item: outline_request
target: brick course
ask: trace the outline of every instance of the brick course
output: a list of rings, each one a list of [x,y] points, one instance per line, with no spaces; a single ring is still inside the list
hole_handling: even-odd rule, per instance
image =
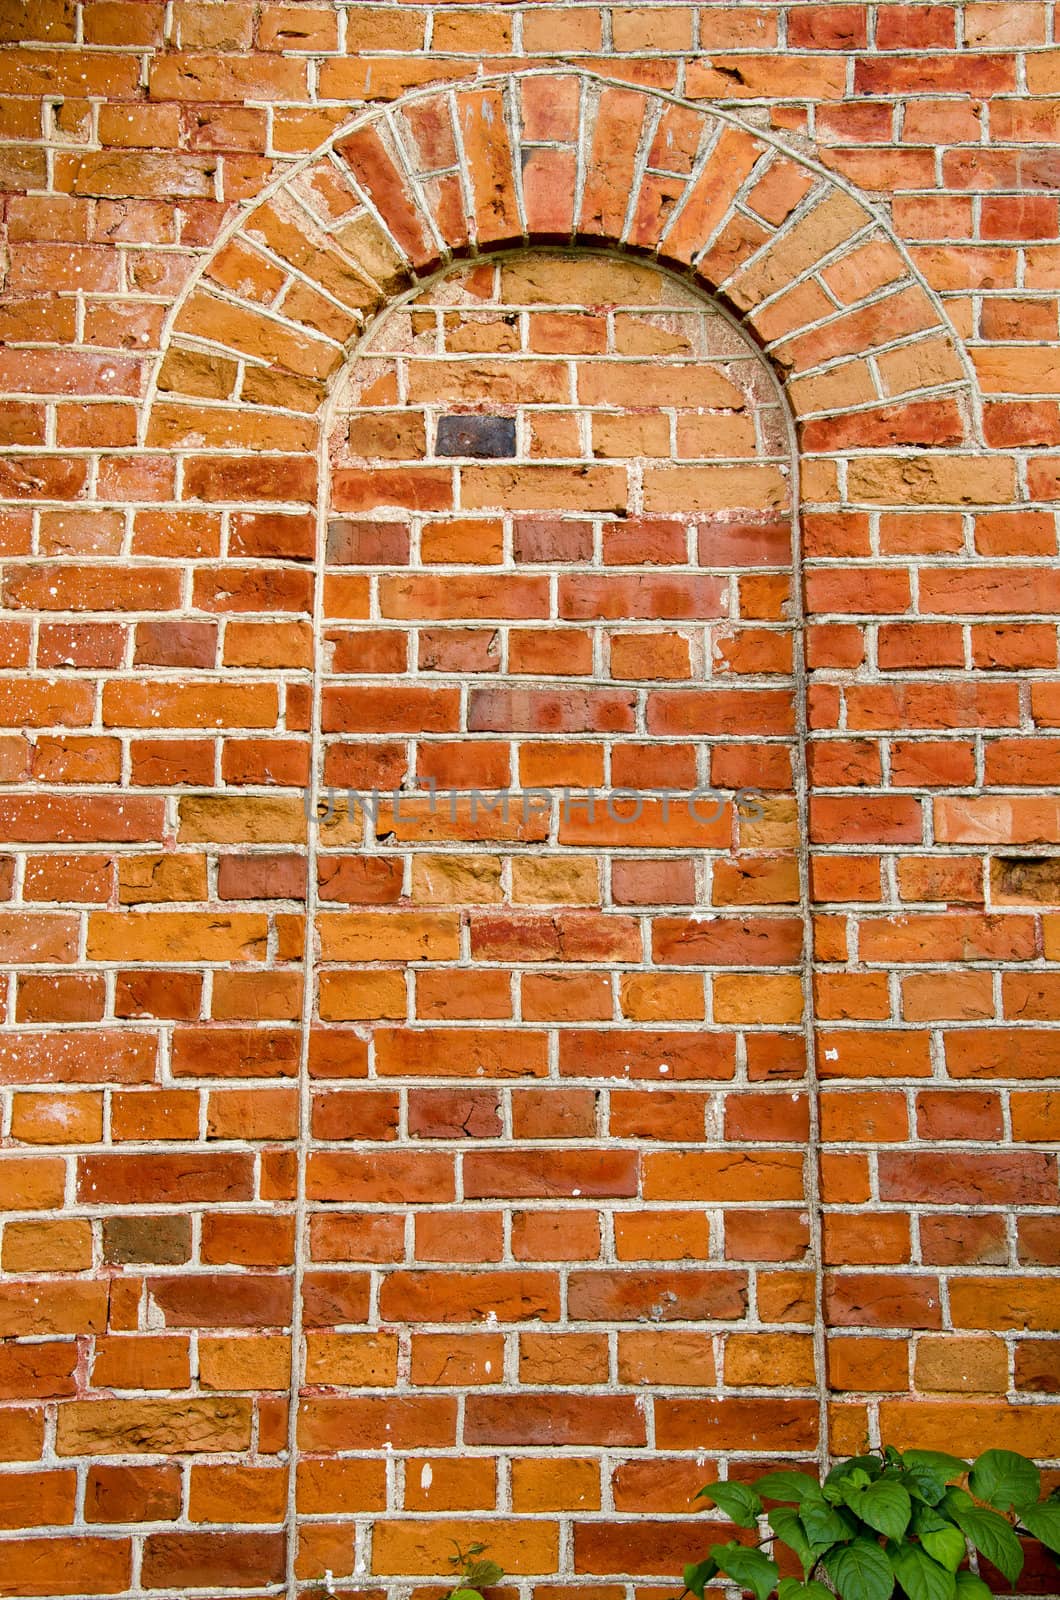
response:
[[[1051,9],[1041,5],[267,6],[34,2],[5,17],[0,128],[9,268],[1,304],[3,415],[4,861],[0,1301],[4,1592],[15,1595],[297,1591],[438,1579],[454,1535],[485,1538],[516,1581],[611,1597],[667,1582],[703,1538],[689,1498],[712,1465],[796,1461],[876,1440],[1055,1453],[1055,1135],[1057,904],[1056,190]],[[597,789],[656,791],[631,822],[632,801],[585,803]],[[467,790],[512,788],[512,811],[486,810]],[[657,794],[722,790],[692,809]]]

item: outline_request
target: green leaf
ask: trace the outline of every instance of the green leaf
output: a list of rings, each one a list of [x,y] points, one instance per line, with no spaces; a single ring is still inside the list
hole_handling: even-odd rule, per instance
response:
[[[969,1486],[976,1496],[1003,1511],[1020,1502],[1036,1502],[1040,1491],[1040,1474],[1035,1464],[1015,1452],[999,1449],[989,1449],[979,1457],[970,1471]]]
[[[809,1542],[816,1546],[825,1547],[852,1539],[858,1530],[847,1514],[833,1508],[822,1498],[807,1497],[799,1507],[799,1517]]]
[[[797,1579],[790,1577],[781,1578],[778,1588],[779,1600],[835,1600],[834,1595],[825,1585],[815,1580],[800,1583]]]
[[[956,1600],[993,1600],[992,1592],[984,1581],[976,1575],[966,1570],[955,1573]]]
[[[946,1523],[942,1527],[920,1532],[921,1543],[929,1555],[949,1571],[955,1572],[967,1555],[966,1539],[959,1529]]]
[[[806,1536],[796,1511],[791,1506],[778,1506],[768,1513],[768,1522],[776,1537],[790,1548],[799,1560],[803,1568],[804,1576],[808,1575],[823,1547],[811,1545]]]
[[[744,1528],[754,1528],[763,1508],[761,1500],[754,1490],[742,1484],[727,1481],[713,1483],[700,1490],[696,1498],[703,1498],[720,1507],[733,1522]]]
[[[1053,1552],[1060,1554],[1060,1502],[1051,1499],[1040,1504],[1028,1504],[1017,1508],[1017,1514],[1021,1523],[1043,1544]]]
[[[824,1558],[824,1564],[836,1587],[842,1600],[888,1600],[894,1588],[894,1574],[884,1551],[872,1540],[859,1538],[837,1550],[830,1551]]]
[[[900,1480],[910,1496],[928,1506],[935,1506],[940,1502],[946,1490],[945,1475],[926,1465],[907,1462],[901,1471]]]
[[[1023,1553],[1018,1540],[1009,1523],[995,1512],[976,1506],[969,1495],[958,1489],[947,1489],[944,1499],[944,1508],[978,1551],[997,1567],[1011,1584],[1016,1584],[1023,1566]]]
[[[467,1585],[476,1589],[496,1584],[504,1578],[504,1569],[492,1560],[468,1562],[464,1569],[464,1578]]]
[[[809,1495],[820,1497],[821,1490],[818,1482],[808,1474],[795,1471],[780,1471],[762,1476],[754,1482],[753,1487],[763,1498],[772,1500],[801,1502]]]
[[[913,1508],[911,1531],[918,1536],[924,1547],[932,1557],[949,1570],[954,1571],[960,1566],[967,1554],[967,1544],[964,1536],[955,1525],[937,1510],[922,1504],[916,1504]]]
[[[932,1532],[952,1525],[947,1518],[940,1514],[937,1510],[918,1502],[913,1505],[911,1523],[911,1532],[919,1536],[926,1532]]]
[[[964,1475],[969,1469],[970,1464],[965,1459],[941,1452],[913,1449],[904,1452],[904,1461],[907,1466],[913,1465],[926,1467],[932,1472],[942,1474],[947,1480]]]
[[[779,1579],[779,1569],[776,1563],[759,1550],[732,1543],[728,1545],[711,1547],[710,1555],[717,1562],[720,1569],[742,1587],[751,1589],[758,1600],[768,1600]]]
[[[903,1543],[889,1546],[887,1552],[888,1559],[901,1587],[910,1600],[954,1600],[955,1584],[953,1573],[937,1563],[924,1551],[914,1545]]]
[[[448,1600],[483,1600],[478,1589],[463,1586],[451,1592]]]
[[[685,1588],[701,1600],[703,1595],[705,1586],[718,1573],[718,1565],[713,1559],[708,1558],[697,1563],[686,1565],[683,1574]]]
[[[909,1524],[912,1508],[908,1492],[895,1482],[881,1479],[865,1488],[852,1488],[853,1479],[844,1484],[844,1498],[850,1509],[874,1530],[894,1539],[901,1539]]]

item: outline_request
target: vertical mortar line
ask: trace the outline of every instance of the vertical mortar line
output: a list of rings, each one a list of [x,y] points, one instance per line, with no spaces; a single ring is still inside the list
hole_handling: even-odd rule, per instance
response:
[[[813,949],[814,932],[810,874],[808,739],[809,733],[803,557],[801,535],[801,467],[796,429],[786,397],[781,391],[792,471],[793,670],[795,693],[795,734],[794,767],[798,838],[797,852],[803,937],[801,968],[808,1118],[805,1184],[814,1285],[814,1312],[813,1335],[818,1407],[818,1459],[823,1473],[830,1466],[830,1454],[823,1251],[823,1224],[820,1187],[820,1087],[817,1073]]]
[[[297,1506],[298,1421],[301,1368],[302,1299],[306,1262],[307,1219],[306,1174],[310,1140],[311,1096],[309,1072],[309,1054],[315,994],[315,968],[319,826],[317,820],[323,752],[321,730],[322,661],[327,518],[330,495],[328,446],[331,426],[332,405],[330,396],[322,408],[317,453],[318,474],[316,535],[314,572],[310,754],[311,763],[306,800],[307,811],[305,909],[303,947],[303,993],[298,1088],[298,1128],[296,1155],[295,1235],[293,1269],[288,1437],[288,1464],[286,1582],[287,1600],[296,1600],[298,1589],[296,1566],[298,1539]]]

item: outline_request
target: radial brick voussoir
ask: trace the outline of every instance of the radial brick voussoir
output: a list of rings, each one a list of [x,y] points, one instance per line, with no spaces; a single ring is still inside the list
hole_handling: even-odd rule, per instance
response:
[[[747,130],[724,125],[706,151],[700,169],[694,178],[683,205],[678,211],[663,236],[661,251],[665,259],[687,266],[702,255],[708,243],[721,229],[729,215],[736,196],[756,166],[768,153],[770,146]]]
[[[640,145],[650,118],[660,109],[645,93],[628,88],[606,87],[599,92],[576,231],[583,237],[616,241],[623,237],[630,196],[633,191]]]
[[[518,199],[517,180],[508,121],[509,94],[496,88],[478,91],[464,91],[457,95],[457,119],[462,145],[468,191],[471,195],[473,236],[480,247],[493,246],[520,238],[523,232]]]
[[[528,235],[543,241],[570,239],[573,233],[580,151],[589,145],[586,125],[588,90],[584,79],[575,75],[522,78],[518,84],[519,176]]]
[[[381,119],[365,125],[336,144],[336,153],[343,160],[402,253],[416,270],[427,270],[440,260],[439,242],[415,191],[412,178],[388,125]]]
[[[394,109],[390,121],[408,171],[430,216],[435,233],[450,254],[464,253],[472,247],[473,237],[460,143],[457,132],[454,95],[444,92]]]

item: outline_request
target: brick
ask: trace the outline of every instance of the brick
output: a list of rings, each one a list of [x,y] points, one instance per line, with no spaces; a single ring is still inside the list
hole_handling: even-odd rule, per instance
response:
[[[396,242],[414,261],[429,259],[430,247],[422,216],[387,146],[374,130],[366,129],[337,146],[338,153],[349,166],[353,173],[366,187],[385,217]]]
[[[950,1448],[975,1449],[966,1442],[974,1438],[976,1429],[993,1426],[1000,1448],[1016,1449],[1022,1439],[1024,1449],[1035,1450],[1047,1433],[1050,1419],[1033,1406],[995,1402],[938,1402],[897,1399],[881,1403],[881,1420],[887,1428],[901,1427],[905,1438],[916,1441],[909,1448],[945,1449],[947,1439]]]
[[[0,1363],[0,1390],[5,1400],[72,1396],[75,1392],[74,1369],[76,1365],[77,1345],[71,1342],[54,1341],[49,1343],[13,1344],[5,1346]]]
[[[715,1363],[710,1341],[700,1334],[679,1330],[667,1330],[665,1335],[643,1331],[622,1332],[619,1336],[619,1374],[626,1381],[640,1384],[652,1382],[688,1387],[715,1383]]]
[[[156,1215],[152,1216],[112,1216],[105,1219],[103,1226],[103,1255],[106,1262],[115,1264],[144,1263],[176,1265],[189,1260],[191,1255],[191,1238],[190,1219],[180,1215]]]
[[[911,1274],[878,1275],[845,1272],[833,1274],[826,1288],[827,1314],[832,1325],[937,1329],[942,1325],[937,1278]]]
[[[799,1152],[776,1151],[736,1151],[724,1153],[700,1152],[650,1153],[643,1158],[645,1198],[689,1201],[799,1200],[802,1193],[802,1158]]]
[[[488,90],[480,93],[465,92],[459,96],[457,115],[463,139],[473,205],[475,234],[480,244],[488,244],[517,237],[520,231],[511,153],[509,149],[503,99],[496,90]]]
[[[214,1338],[199,1336],[201,1382],[206,1389],[264,1390],[285,1388],[290,1381],[290,1353],[287,1340],[280,1337],[258,1337],[250,1336]]]
[[[546,1211],[516,1212],[513,1218],[513,1253],[518,1260],[537,1261],[583,1260],[596,1258],[600,1248],[600,1232],[598,1218],[592,1212]]]
[[[425,1262],[463,1262],[481,1265],[486,1262],[500,1261],[503,1254],[503,1223],[499,1213],[477,1213],[463,1217],[453,1212],[436,1212],[419,1216],[416,1225],[416,1248],[419,1259]]]
[[[315,1152],[309,1170],[308,1187],[315,1199],[360,1202],[418,1201],[422,1203],[450,1202],[454,1197],[453,1165],[451,1157],[423,1153],[407,1154],[403,1151],[379,1152],[373,1157],[350,1151],[321,1151]]]
[[[436,1523],[424,1518],[406,1521],[396,1520],[383,1524],[377,1557],[379,1569],[385,1572],[410,1572],[427,1575],[433,1574],[437,1566],[437,1540],[450,1525],[445,1518]],[[543,1520],[488,1520],[472,1519],[465,1521],[469,1537],[474,1541],[490,1531],[506,1539],[512,1572],[550,1572],[554,1570],[557,1546],[556,1523]]]
[[[823,1258],[829,1266],[890,1265],[899,1266],[907,1260],[910,1253],[910,1232],[907,1220],[899,1215],[891,1214],[869,1216],[837,1214],[825,1217],[823,1231]]]
[[[669,1320],[685,1321],[719,1317],[739,1319],[746,1313],[746,1284],[742,1274],[731,1272],[696,1272],[685,1269],[679,1272],[640,1271],[635,1281],[620,1272],[571,1273],[569,1299],[572,1314],[583,1320],[603,1323]]]
[[[377,1396],[332,1398],[324,1396],[309,1400],[302,1409],[299,1438],[303,1449],[310,1454],[334,1449],[338,1438],[347,1437],[352,1424],[367,1448],[382,1448],[388,1440],[396,1448],[447,1447],[453,1442],[457,1404],[450,1396]]]
[[[914,1199],[929,1194],[936,1203],[951,1197],[956,1203],[1041,1203],[1055,1177],[1054,1161],[1049,1156],[1024,1152],[1022,1157],[963,1152],[961,1161],[940,1152],[925,1152],[908,1155],[886,1153],[880,1157],[881,1195],[888,1199]]]
[[[102,1595],[120,1594],[129,1586],[131,1568],[131,1546],[128,1540],[83,1535],[79,1537],[23,1538],[6,1541],[7,1581],[29,1595],[88,1593]]]
[[[734,1053],[731,1039],[723,1034],[698,1033],[687,1030],[614,1030],[603,1031],[587,1030],[562,1034],[560,1041],[560,1072],[562,1076],[645,1080],[656,1082],[668,1077],[674,1081],[728,1079],[734,1075]]]
[[[1056,1311],[1051,1296],[1041,1293],[1042,1286],[1031,1278],[1003,1277],[953,1280],[950,1286],[952,1312],[955,1327],[1003,1331],[1009,1329],[1049,1330],[1056,1321]]]
[[[515,469],[505,466],[468,466],[460,470],[461,505],[468,510],[554,511],[625,512],[628,501],[627,477],[624,468],[581,465],[566,467],[536,464]]]
[[[868,1336],[845,1337],[832,1333],[828,1339],[827,1354],[827,1371],[830,1384],[835,1390],[856,1392],[902,1390],[908,1381],[908,1348],[904,1341]]]
[[[469,1442],[479,1444],[567,1446],[588,1444],[625,1446],[642,1444],[645,1440],[644,1422],[631,1398],[622,1396],[530,1395],[517,1399],[477,1394],[469,1399],[466,1427]]]
[[[253,1533],[183,1532],[149,1534],[144,1541],[143,1573],[145,1585],[156,1588],[174,1582],[191,1586],[268,1583],[276,1581],[284,1566],[284,1543],[282,1534],[259,1531]]]
[[[1055,1349],[1055,1341],[1030,1340],[1017,1343],[1015,1360],[1017,1389],[1027,1391],[1056,1392]]]
[[[308,1514],[340,1514],[355,1511],[382,1510],[385,1505],[385,1463],[368,1459],[331,1460],[327,1458],[302,1458],[298,1464],[298,1497],[301,1508]]]
[[[197,1452],[240,1451],[249,1444],[251,1417],[250,1402],[241,1399],[189,1397],[183,1400],[95,1400],[72,1402],[60,1414],[57,1449],[60,1456],[91,1452],[99,1455],[178,1453],[191,1447]]]
[[[500,1152],[488,1154],[468,1154],[464,1162],[465,1192],[469,1198],[552,1198],[572,1195],[605,1196],[635,1195],[637,1189],[638,1165],[635,1153],[618,1153],[609,1157],[594,1154],[588,1160],[579,1153],[552,1152]]]
[[[471,1511],[492,1510],[496,1502],[496,1474],[494,1464],[486,1460],[451,1461],[443,1457],[436,1457],[408,1476],[405,1491],[405,1509],[421,1511]]]
[[[812,1402],[794,1399],[759,1399],[736,1397],[721,1399],[663,1399],[656,1406],[658,1444],[663,1449],[701,1449],[704,1438],[710,1438],[712,1449],[736,1448],[730,1441],[741,1432],[747,1447],[763,1452],[811,1450],[816,1431]]]
[[[179,1515],[181,1494],[180,1469],[175,1465],[148,1467],[132,1467],[95,1465],[89,1470],[85,1492],[85,1516],[87,1522],[115,1522],[172,1521]]]
[[[195,1158],[164,1153],[136,1156],[115,1153],[80,1157],[78,1184],[80,1196],[89,1203],[145,1204],[178,1204],[191,1200],[209,1201],[250,1199],[252,1192],[252,1170],[249,1157],[239,1153],[232,1155],[209,1152]]]
[[[513,1460],[512,1483],[512,1509],[519,1511],[560,1511],[572,1508],[590,1510],[600,1509],[600,1469],[593,1459],[565,1458],[548,1462],[535,1458]]]
[[[435,1271],[427,1273],[394,1273],[388,1277],[382,1295],[383,1316],[389,1320],[420,1322],[472,1322],[480,1320],[491,1310],[497,1321],[516,1323],[527,1320],[556,1321],[559,1314],[558,1288],[554,1277],[546,1273],[518,1272],[464,1273]]]
[[[1053,1217],[1028,1215],[1020,1218],[1017,1225],[1018,1233],[1017,1255],[1020,1261],[1036,1267],[1055,1265],[1060,1253],[1056,1228]]]

